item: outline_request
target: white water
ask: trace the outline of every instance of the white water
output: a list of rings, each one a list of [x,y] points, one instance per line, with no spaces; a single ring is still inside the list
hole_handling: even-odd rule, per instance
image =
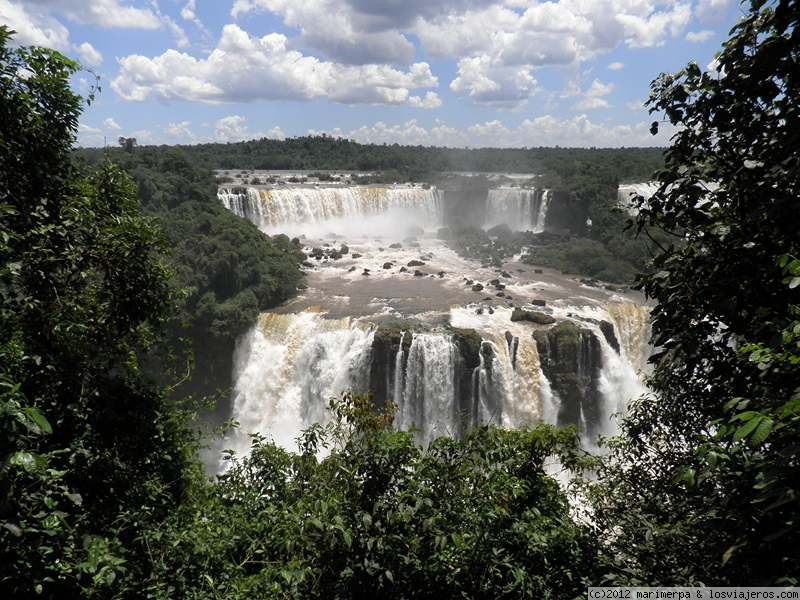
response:
[[[489,190],[487,201],[487,226],[492,226],[504,224],[515,230],[530,230],[537,233],[545,230],[547,212],[551,197],[551,190],[516,188],[498,188]]]
[[[374,335],[374,329],[351,319],[326,319],[320,313],[304,312],[292,315],[262,314],[256,326],[239,342],[235,356],[233,417],[240,424],[228,446],[240,454],[247,453],[250,445],[249,434],[257,432],[266,435],[285,448],[294,448],[296,439],[303,429],[315,422],[328,421],[327,408],[329,400],[348,390],[365,392],[368,385],[370,352]]]
[[[384,220],[374,218],[389,214],[397,228],[397,220],[425,227],[440,226],[443,222],[443,193],[434,187],[427,189],[417,186],[376,187],[368,186],[319,187],[304,186],[281,188],[226,187],[218,189],[218,197],[227,209],[252,222],[265,232],[285,232],[288,225],[291,230],[314,234],[324,224],[329,230],[332,226],[338,231],[350,229],[347,225],[356,221],[363,226],[362,218],[370,218],[378,224],[378,230],[384,230]],[[505,224],[514,230],[545,231],[547,212],[552,195],[550,190],[518,188],[498,188],[489,190],[486,202],[486,227]],[[300,231],[292,226],[302,225]]]
[[[242,425],[226,443],[241,454],[249,451],[249,432],[261,433],[292,450],[299,433],[314,422],[327,422],[329,400],[345,391],[368,392],[375,326],[361,320],[376,317],[386,306],[358,300],[360,287],[368,290],[367,299],[386,295],[387,301],[418,294],[424,282],[441,299],[443,292],[457,299],[435,309],[436,325],[424,333],[402,332],[399,349],[393,357],[394,377],[387,377],[387,395],[399,408],[395,423],[402,428],[418,428],[417,440],[424,444],[441,435],[457,435],[465,425],[494,424],[505,427],[521,427],[543,422],[558,424],[560,401],[542,371],[531,324],[510,322],[511,309],[501,305],[505,301],[483,298],[481,305],[494,304],[494,313],[476,314],[476,306],[468,304],[491,292],[474,294],[463,282],[464,276],[485,282],[498,275],[457,256],[431,235],[420,236],[421,248],[406,243],[394,250],[389,244],[402,238],[406,225],[437,226],[442,218],[442,197],[439,191],[407,186],[395,188],[360,187],[226,190],[218,192],[225,206],[268,231],[303,231],[321,235],[357,232],[360,263],[351,257],[314,266],[315,273],[343,281],[343,288],[313,296],[313,300],[290,314],[265,313],[239,344],[235,356],[233,416]],[[602,368],[596,382],[602,399],[600,433],[613,434],[618,426],[612,415],[625,409],[629,400],[645,391],[638,378],[646,369],[649,332],[646,309],[632,304],[610,304],[586,298],[593,305],[576,307],[589,292],[567,286],[568,278],[557,279],[557,285],[537,277],[527,279],[516,275],[508,279],[506,292],[513,294],[518,306],[528,298],[548,298],[545,311],[591,330],[601,343]],[[550,192],[503,188],[489,191],[486,218],[517,227],[525,219],[535,231],[544,229]],[[471,387],[452,334],[441,326],[447,322],[453,327],[476,330],[483,339]],[[446,271],[445,278],[419,278],[380,267],[389,260],[397,267],[424,254],[427,272]],[[405,299],[410,312],[396,315],[424,324],[431,299]],[[577,317],[613,322],[622,353],[614,352],[596,326]],[[301,309],[319,305],[353,317],[329,319],[315,309]],[[594,449],[596,441],[584,436],[584,445]],[[369,278],[361,274],[361,266],[373,270]]]
[[[421,187],[403,186],[390,188],[359,186],[346,187],[304,187],[267,189],[245,188],[220,188],[218,196],[226,208],[252,222],[263,230],[268,231],[287,224],[315,224],[337,219],[378,215],[390,212],[411,212],[421,224],[436,225],[441,224],[442,216],[441,192],[435,188],[425,189]]]
[[[456,424],[455,370],[457,350],[451,335],[443,333],[413,333],[406,363],[401,400],[396,418],[396,424],[398,428],[407,430],[411,428],[420,430],[417,438],[419,442],[426,444],[436,437],[456,434]],[[397,389],[394,394],[399,395]]]

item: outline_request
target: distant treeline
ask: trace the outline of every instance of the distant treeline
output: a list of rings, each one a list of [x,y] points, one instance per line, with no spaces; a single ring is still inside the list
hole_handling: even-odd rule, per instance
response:
[[[399,179],[422,180],[431,174],[452,171],[485,172],[556,173],[567,178],[590,165],[593,170],[606,173],[623,181],[650,178],[653,170],[663,163],[663,148],[620,148],[610,149],[588,148],[450,148],[427,146],[410,146],[395,144],[363,144],[347,139],[322,135],[291,138],[283,140],[263,139],[232,143],[210,143],[178,147],[194,160],[203,162],[215,169],[251,169],[270,170],[274,169],[380,171],[396,175]],[[98,150],[84,150],[91,153]]]

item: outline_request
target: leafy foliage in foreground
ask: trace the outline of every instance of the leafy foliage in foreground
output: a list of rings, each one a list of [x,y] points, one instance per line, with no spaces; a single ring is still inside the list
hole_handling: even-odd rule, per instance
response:
[[[145,591],[159,598],[355,598],[574,598],[582,592],[592,572],[595,548],[587,529],[572,521],[567,500],[554,479],[544,473],[544,464],[556,454],[566,466],[578,464],[576,432],[543,426],[533,430],[505,431],[493,428],[476,429],[461,441],[440,437],[425,451],[416,446],[410,433],[392,430],[392,413],[375,414],[370,398],[345,396],[332,404],[334,419],[328,426],[311,428],[299,439],[300,453],[292,454],[257,436],[249,457],[235,460],[216,485],[199,488],[193,502],[181,507],[165,529],[149,533],[148,542],[155,560],[154,580]],[[315,454],[324,447],[331,453],[319,462]]]
[[[159,230],[141,215],[132,181],[116,167],[107,164],[90,178],[78,177],[69,158],[82,102],[67,86],[77,64],[54,52],[37,48],[9,49],[7,29],[0,27],[0,117],[4,129],[0,145],[0,389],[0,588],[11,597],[77,598],[81,593],[112,596],[120,576],[141,577],[147,566],[144,548],[138,543],[138,533],[162,519],[178,501],[193,471],[195,448],[179,414],[167,405],[161,390],[141,373],[171,312],[170,275],[158,255],[164,244]]]
[[[656,259],[654,273],[641,279],[641,288],[659,303],[653,310],[654,345],[659,346],[651,385],[657,396],[634,403],[610,465],[599,488],[598,515],[617,567],[612,572],[620,581],[646,581],[652,583],[763,584],[800,581],[800,444],[800,211],[797,204],[800,197],[800,77],[800,4],[797,0],[753,1],[748,15],[736,27],[718,58],[719,76],[691,64],[676,75],[664,75],[654,82],[650,104],[679,126],[660,176],[661,190],[648,202],[641,201],[637,228],[655,226],[681,235],[686,242],[666,248]]]

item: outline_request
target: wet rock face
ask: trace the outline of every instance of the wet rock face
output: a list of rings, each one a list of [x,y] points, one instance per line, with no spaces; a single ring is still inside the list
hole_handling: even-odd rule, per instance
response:
[[[369,383],[369,390],[376,406],[383,406],[388,402],[394,401],[397,360],[402,340],[402,354],[400,364],[404,377],[410,348],[413,340],[414,326],[407,322],[400,320],[394,322],[380,325],[375,333],[371,350],[371,361]],[[482,350],[482,338],[475,330],[452,328],[449,331],[457,349],[455,368],[452,374],[456,399],[458,406],[454,407],[459,416],[458,425],[458,434],[466,433],[473,424],[470,419],[476,408],[473,404],[472,383],[472,375],[479,362],[479,354]]]
[[[576,425],[581,432],[593,437],[597,435],[599,426],[601,397],[598,386],[600,373],[602,366],[602,355],[600,342],[589,328],[581,328],[569,321],[564,321],[549,330],[534,331],[533,336],[537,344],[542,370],[561,401],[561,405],[558,417],[558,425]]]
[[[556,319],[551,316],[541,312],[533,311],[529,311],[519,308],[515,308],[511,316],[511,322],[526,321],[542,325],[547,325],[555,323]]]

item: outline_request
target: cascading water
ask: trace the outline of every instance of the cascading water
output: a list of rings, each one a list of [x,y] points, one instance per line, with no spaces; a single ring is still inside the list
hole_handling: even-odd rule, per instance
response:
[[[414,333],[408,352],[403,379],[401,400],[399,404],[396,425],[402,429],[418,428],[417,440],[426,444],[436,437],[446,435],[455,435],[457,431],[455,409],[456,405],[455,388],[456,359],[457,351],[452,335],[445,333]],[[400,395],[398,386],[395,390],[395,397]]]
[[[323,188],[303,187],[259,189],[253,188],[219,188],[218,196],[224,206],[241,217],[246,218],[263,230],[269,230],[286,224],[313,224],[346,217],[360,217],[377,215],[393,211],[403,211],[413,213],[421,224],[438,225],[442,222],[442,208],[441,193],[438,189],[406,186],[390,188],[359,186]]]
[[[596,449],[596,435],[610,436],[618,432],[618,424],[614,416],[625,413],[629,401],[648,392],[638,375],[636,366],[648,353],[640,345],[649,330],[646,308],[623,304],[609,304],[604,309],[589,306],[562,308],[556,307],[552,309],[555,316],[575,324],[580,330],[580,349],[577,372],[590,380],[597,393],[597,405],[593,407],[593,419],[586,418],[585,394],[578,404],[578,424],[581,430],[584,447]],[[621,343],[619,352],[612,347],[599,325],[603,321],[614,323],[614,334]],[[613,315],[630,315],[622,329],[618,324]],[[596,353],[590,349],[593,343],[599,346],[599,362],[595,357]],[[591,339],[585,337],[587,333],[591,335]]]
[[[548,206],[551,198],[551,191],[542,189],[508,188],[489,189],[487,198],[486,217],[486,225],[491,226],[502,224],[507,225],[513,229],[530,230],[537,233],[545,230]]]
[[[232,417],[241,424],[228,445],[239,453],[247,453],[250,443],[248,434],[256,432],[270,436],[283,447],[292,448],[299,433],[314,422],[325,422],[327,401],[345,391],[367,392],[370,352],[375,329],[350,319],[327,319],[320,313],[304,312],[297,314],[283,315],[267,313],[261,315],[257,324],[239,343],[235,355],[234,392]]]

